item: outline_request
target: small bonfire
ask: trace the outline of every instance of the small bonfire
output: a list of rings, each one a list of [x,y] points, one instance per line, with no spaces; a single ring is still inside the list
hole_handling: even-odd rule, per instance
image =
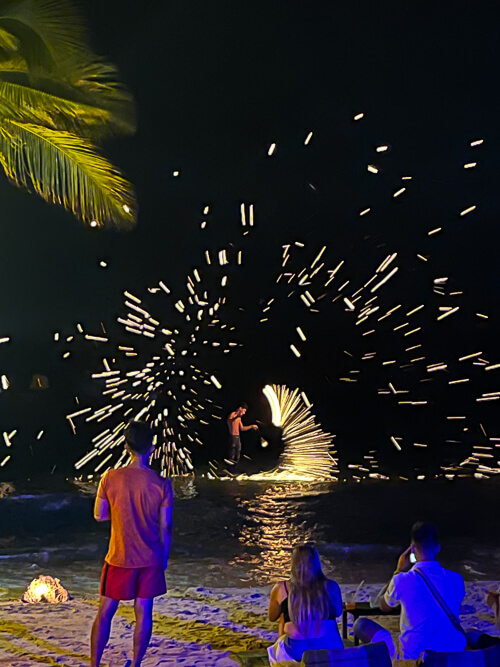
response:
[[[43,602],[54,603],[65,602],[70,599],[69,595],[65,588],[61,584],[59,579],[42,575],[30,583],[22,597],[22,602],[34,603]]]

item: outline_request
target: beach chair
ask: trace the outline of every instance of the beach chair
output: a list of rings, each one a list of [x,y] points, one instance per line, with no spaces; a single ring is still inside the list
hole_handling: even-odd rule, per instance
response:
[[[269,662],[267,650],[263,649],[257,649],[259,650],[235,652],[230,652],[231,657],[239,662],[242,667],[262,667],[266,666],[269,667]]]
[[[444,653],[431,651],[425,651],[422,657],[417,664],[422,667],[500,667],[500,644],[486,649],[457,652]]]
[[[230,654],[231,658],[235,659],[243,667],[270,667],[269,662],[268,654],[266,650],[253,650],[255,651],[237,652],[231,652]],[[301,663],[294,661],[288,662],[280,662],[278,667],[300,667]]]
[[[344,665],[348,667],[392,667],[388,649],[384,641],[352,648],[350,643],[348,648],[331,650],[310,650],[305,652],[301,662],[287,662],[279,663],[279,667],[340,667]],[[256,650],[238,653],[231,651],[231,657],[237,660],[242,667],[269,667],[268,655],[266,650]]]
[[[378,642],[351,648],[330,650],[309,650],[304,653],[300,666],[306,667],[392,667],[391,660],[387,646],[384,642]]]

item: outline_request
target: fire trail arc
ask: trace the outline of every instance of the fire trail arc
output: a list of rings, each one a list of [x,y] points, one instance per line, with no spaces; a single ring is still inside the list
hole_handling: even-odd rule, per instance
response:
[[[283,385],[266,385],[262,391],[270,404],[273,425],[282,429],[282,437],[285,445],[278,464],[278,472],[303,477],[318,479],[334,479],[338,472],[338,461],[332,440],[334,436],[323,431],[312,412],[312,405],[308,400],[306,395],[298,389],[292,390]]]

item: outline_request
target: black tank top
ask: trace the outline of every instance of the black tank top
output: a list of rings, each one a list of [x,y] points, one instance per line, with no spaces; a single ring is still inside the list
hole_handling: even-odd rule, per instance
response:
[[[286,623],[291,621],[289,612],[288,601],[288,589],[287,582],[284,582],[285,590],[287,594],[287,597],[283,599],[280,605],[281,611],[283,615],[284,621]],[[331,598],[329,598],[329,611],[328,620],[336,620],[335,608],[332,602]]]

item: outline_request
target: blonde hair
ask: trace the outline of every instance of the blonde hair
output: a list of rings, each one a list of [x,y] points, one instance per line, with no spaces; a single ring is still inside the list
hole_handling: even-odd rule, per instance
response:
[[[302,635],[306,636],[311,630],[317,630],[320,623],[328,619],[331,605],[328,581],[322,570],[319,556],[315,548],[310,545],[305,544],[296,546],[292,551],[291,574],[289,598],[289,611],[290,619]]]

